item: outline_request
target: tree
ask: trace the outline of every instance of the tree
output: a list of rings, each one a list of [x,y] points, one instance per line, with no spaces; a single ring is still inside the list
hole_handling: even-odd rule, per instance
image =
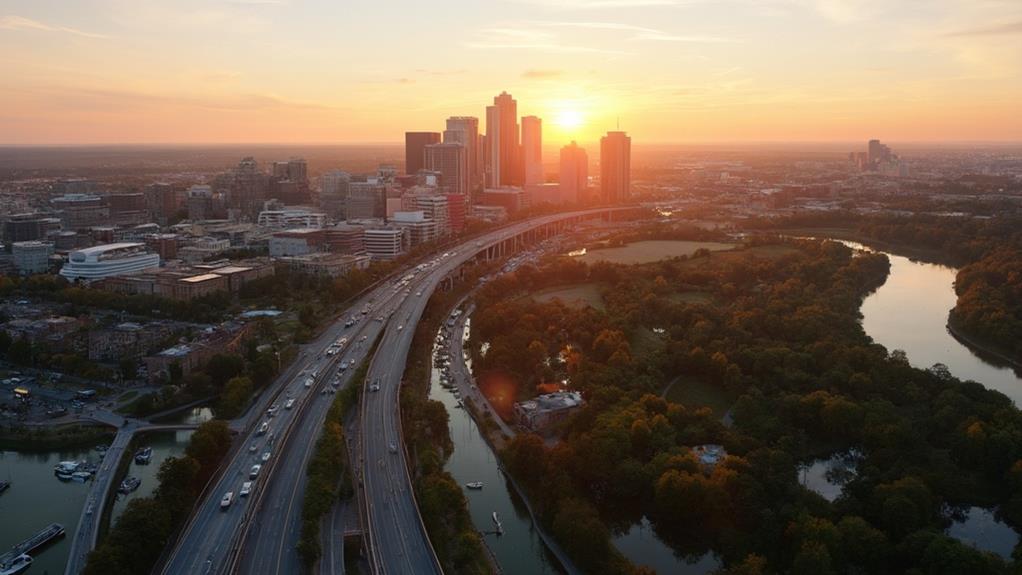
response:
[[[225,419],[230,419],[239,415],[247,405],[254,389],[253,381],[248,376],[232,377],[226,384],[220,398],[218,409],[218,416]]]
[[[119,370],[122,380],[135,380],[138,376],[138,363],[136,359],[128,357],[124,357],[119,362]]]

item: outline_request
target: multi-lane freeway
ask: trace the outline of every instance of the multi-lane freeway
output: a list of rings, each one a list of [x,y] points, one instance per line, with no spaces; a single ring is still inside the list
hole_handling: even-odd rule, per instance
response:
[[[597,215],[606,209],[542,217],[513,225],[464,243],[422,265],[396,281],[381,285],[354,303],[348,316],[342,317],[312,343],[305,346],[298,360],[273,384],[242,427],[243,442],[234,449],[212,488],[208,489],[160,572],[168,574],[240,572],[247,573],[298,573],[301,569],[295,549],[299,534],[306,465],[332,397],[321,392],[336,378],[340,360],[355,365],[366,355],[368,343],[385,330],[367,374],[363,395],[358,467],[366,520],[363,528],[370,551],[370,564],[376,574],[442,573],[420,517],[407,467],[398,410],[401,379],[415,328],[429,298],[440,282],[478,254],[498,257],[512,252],[524,243],[523,234],[546,224],[564,225],[573,218]],[[255,475],[252,494],[240,498],[241,487],[257,464],[264,465]],[[342,335],[349,339],[341,354],[330,356],[325,353]],[[255,418],[272,404],[279,406],[275,417]],[[345,319],[353,314],[363,318],[353,328],[344,328]],[[221,498],[230,491],[234,497],[230,505],[222,509]],[[291,409],[283,407],[289,399],[295,399]],[[340,382],[352,372],[350,367]]]

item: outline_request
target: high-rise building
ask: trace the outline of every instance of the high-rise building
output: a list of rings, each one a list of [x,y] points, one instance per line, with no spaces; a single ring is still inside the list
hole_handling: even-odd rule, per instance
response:
[[[55,197],[50,200],[51,206],[57,211],[65,230],[80,230],[109,223],[110,211],[106,197],[97,195],[77,193],[71,193]]]
[[[365,182],[350,182],[346,208],[346,216],[348,220],[355,219],[362,219],[383,218],[386,214],[386,187],[380,184]]]
[[[466,148],[465,160],[467,167],[469,186],[469,191],[473,191],[481,187],[482,183],[483,165],[480,147],[479,120],[475,117],[465,116],[457,116],[446,119],[446,129],[443,134],[443,143],[460,143]]]
[[[441,139],[440,133],[436,132],[405,132],[405,174],[415,174],[424,167],[424,149],[427,145],[440,143]]]
[[[524,116],[521,121],[521,159],[525,186],[543,183],[542,146],[542,120],[535,116]]]
[[[588,185],[588,157],[585,149],[578,146],[573,140],[569,145],[564,146],[560,152],[560,170],[559,174],[560,200],[566,203],[576,203],[583,199]]]
[[[519,128],[517,121],[517,104],[510,94],[503,92],[494,98],[494,105],[487,107],[486,141],[487,145],[487,187],[494,188],[502,186],[517,185],[521,183],[519,163],[520,151]]]
[[[601,200],[607,204],[615,204],[627,201],[630,195],[630,155],[631,139],[623,131],[610,131],[601,140],[600,168],[601,186]]]
[[[253,157],[244,157],[236,168],[220,181],[227,186],[228,205],[233,208],[237,208],[254,220],[262,208],[267,196],[269,182],[267,176],[259,170],[258,164]]]
[[[435,223],[435,234],[438,236],[446,236],[450,234],[451,230],[448,209],[448,203],[447,196],[441,195],[416,196],[416,209],[423,212],[425,217]]]
[[[335,220],[344,219],[348,189],[351,178],[349,173],[337,170],[324,173],[320,178],[320,191],[319,200],[320,208]]]
[[[428,145],[424,148],[425,170],[440,172],[441,176],[441,184],[449,193],[466,194],[469,190],[469,176],[465,159],[467,151],[464,145],[460,143],[442,143]]]

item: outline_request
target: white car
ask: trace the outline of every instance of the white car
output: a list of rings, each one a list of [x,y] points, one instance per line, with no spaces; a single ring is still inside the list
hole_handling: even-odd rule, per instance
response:
[[[287,400],[284,407],[289,410],[294,406],[295,400],[296,399],[292,398]]]
[[[262,466],[260,464],[256,464],[251,467],[249,479],[254,480],[258,477],[260,471]]]
[[[304,385],[305,388],[311,388],[313,384],[314,380],[311,376],[305,380]]]
[[[390,442],[389,447],[390,452],[393,453],[397,453],[397,446],[394,442]]]
[[[250,447],[249,450],[250,453],[256,453],[257,449],[257,445],[253,443]]]
[[[266,433],[269,429],[269,422],[263,422],[258,431],[257,430],[257,435],[262,435]]]
[[[274,417],[278,412],[279,411],[279,407],[277,404],[273,404],[267,411],[267,415],[270,417]]]
[[[248,482],[244,482],[239,492],[239,496],[243,497],[249,495],[251,492],[253,482],[249,481]]]
[[[229,508],[233,502],[234,496],[233,492],[228,491],[223,497],[220,503],[220,509],[225,510]]]
[[[265,463],[269,460],[271,456],[271,452],[267,451],[268,452],[264,452],[261,458],[262,462]]]

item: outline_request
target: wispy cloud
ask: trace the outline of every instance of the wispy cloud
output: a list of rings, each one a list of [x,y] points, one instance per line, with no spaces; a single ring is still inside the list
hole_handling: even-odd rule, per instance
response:
[[[984,27],[980,27],[952,32],[945,34],[945,36],[952,37],[964,37],[997,36],[1022,34],[1022,20],[1018,21],[1004,23]]]
[[[736,39],[720,36],[675,34],[659,29],[613,22],[559,22],[544,21],[537,24],[550,27],[576,28],[598,30],[622,31],[632,33],[630,40],[641,41],[707,43],[724,43],[737,41]]]
[[[559,77],[564,73],[560,70],[530,69],[523,72],[522,77],[526,79],[545,79]]]
[[[465,43],[467,47],[476,49],[523,50],[539,51],[554,53],[591,53],[614,54],[628,54],[626,52],[587,46],[561,43],[554,35],[548,32],[529,29],[505,28],[481,29],[477,35],[481,40]]]
[[[15,15],[7,15],[5,16],[0,16],[0,29],[15,30],[32,30],[50,32],[66,33],[83,37],[102,39],[109,38],[109,36],[101,34],[84,31],[70,27],[50,25],[36,20]]]

